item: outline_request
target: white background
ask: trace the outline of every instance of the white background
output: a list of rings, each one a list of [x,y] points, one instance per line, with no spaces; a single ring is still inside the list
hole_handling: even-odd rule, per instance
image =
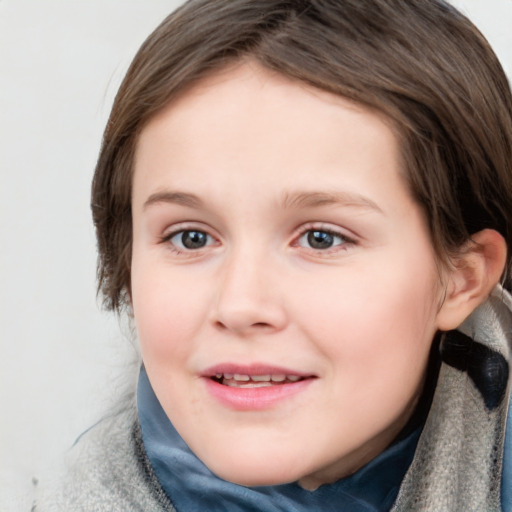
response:
[[[116,318],[101,311],[95,293],[95,242],[89,207],[90,183],[103,129],[115,91],[132,56],[150,31],[181,2],[173,0],[0,0],[0,419],[0,478],[28,479],[56,460],[81,432],[100,417],[123,380],[123,371],[134,353]],[[467,13],[488,38],[500,57],[508,74],[512,76],[512,0],[459,0],[452,2]]]

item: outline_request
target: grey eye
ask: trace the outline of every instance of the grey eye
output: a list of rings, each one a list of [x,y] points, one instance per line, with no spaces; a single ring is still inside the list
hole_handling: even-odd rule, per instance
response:
[[[170,242],[175,246],[181,249],[191,250],[200,249],[206,246],[211,244],[212,238],[206,233],[201,231],[193,230],[185,230],[179,232],[175,234],[170,238]]]
[[[302,235],[299,240],[299,245],[303,247],[308,247],[317,250],[325,250],[344,243],[347,241],[342,236],[331,232],[320,230],[309,230]]]

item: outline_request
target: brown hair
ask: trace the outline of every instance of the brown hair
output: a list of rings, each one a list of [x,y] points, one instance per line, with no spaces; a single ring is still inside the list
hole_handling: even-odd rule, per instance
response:
[[[358,102],[383,113],[392,120],[401,143],[407,179],[413,196],[425,210],[437,254],[444,259],[470,239],[472,234],[486,228],[495,229],[505,237],[508,249],[507,269],[512,263],[512,97],[505,74],[487,42],[470,21],[443,0],[190,0],[167,18],[148,38],[135,57],[119,90],[106,128],[92,187],[92,208],[99,249],[98,279],[106,307],[119,310],[126,302],[129,289],[132,232],[131,203],[132,170],[138,135],[151,118],[187,87],[233,60],[250,57],[266,68]]]

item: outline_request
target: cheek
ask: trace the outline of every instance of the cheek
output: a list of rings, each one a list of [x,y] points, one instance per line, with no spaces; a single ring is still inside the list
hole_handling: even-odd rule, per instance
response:
[[[190,351],[191,343],[200,324],[199,320],[203,315],[201,304],[197,299],[199,291],[193,284],[180,282],[180,277],[153,265],[134,265],[132,276],[132,299],[134,316],[143,357],[145,362],[152,358],[156,362],[161,361],[178,360]]]
[[[366,263],[359,271],[354,265],[350,272],[341,273],[340,278],[327,281],[328,285],[319,290],[301,294],[308,297],[307,314],[316,321],[308,326],[309,334],[317,339],[319,348],[339,371],[355,386],[360,386],[363,380],[367,386],[382,379],[393,380],[397,371],[402,375],[410,375],[413,380],[421,377],[429,354],[431,343],[436,331],[436,286],[437,274],[434,266],[417,269],[409,263],[408,268],[404,269],[405,262],[388,266],[382,264],[373,268]],[[297,318],[306,318],[306,311],[302,312]]]
[[[394,283],[402,286],[379,291],[368,282],[357,280],[361,285],[355,293],[340,292],[332,303],[337,304],[327,309],[327,303],[320,304],[313,310],[318,320],[316,334],[317,346],[328,361],[328,378],[332,392],[325,407],[332,407],[332,403],[341,404],[338,423],[343,424],[347,434],[364,442],[364,436],[371,432],[383,431],[396,422],[399,418],[407,418],[421,391],[433,337],[435,333],[431,315],[425,308],[425,291],[403,283]],[[356,417],[359,426],[354,430],[349,424],[345,425],[347,410],[351,414],[349,423]]]

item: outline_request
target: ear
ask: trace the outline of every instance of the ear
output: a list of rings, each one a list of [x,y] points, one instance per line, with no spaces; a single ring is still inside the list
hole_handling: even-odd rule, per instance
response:
[[[480,304],[484,302],[501,278],[506,264],[507,248],[504,238],[496,230],[486,229],[472,235],[470,242],[461,248],[460,252],[452,261],[453,265],[445,274],[445,283],[446,289],[445,298],[437,317],[437,325],[439,330],[446,331],[454,329],[460,325]]]

